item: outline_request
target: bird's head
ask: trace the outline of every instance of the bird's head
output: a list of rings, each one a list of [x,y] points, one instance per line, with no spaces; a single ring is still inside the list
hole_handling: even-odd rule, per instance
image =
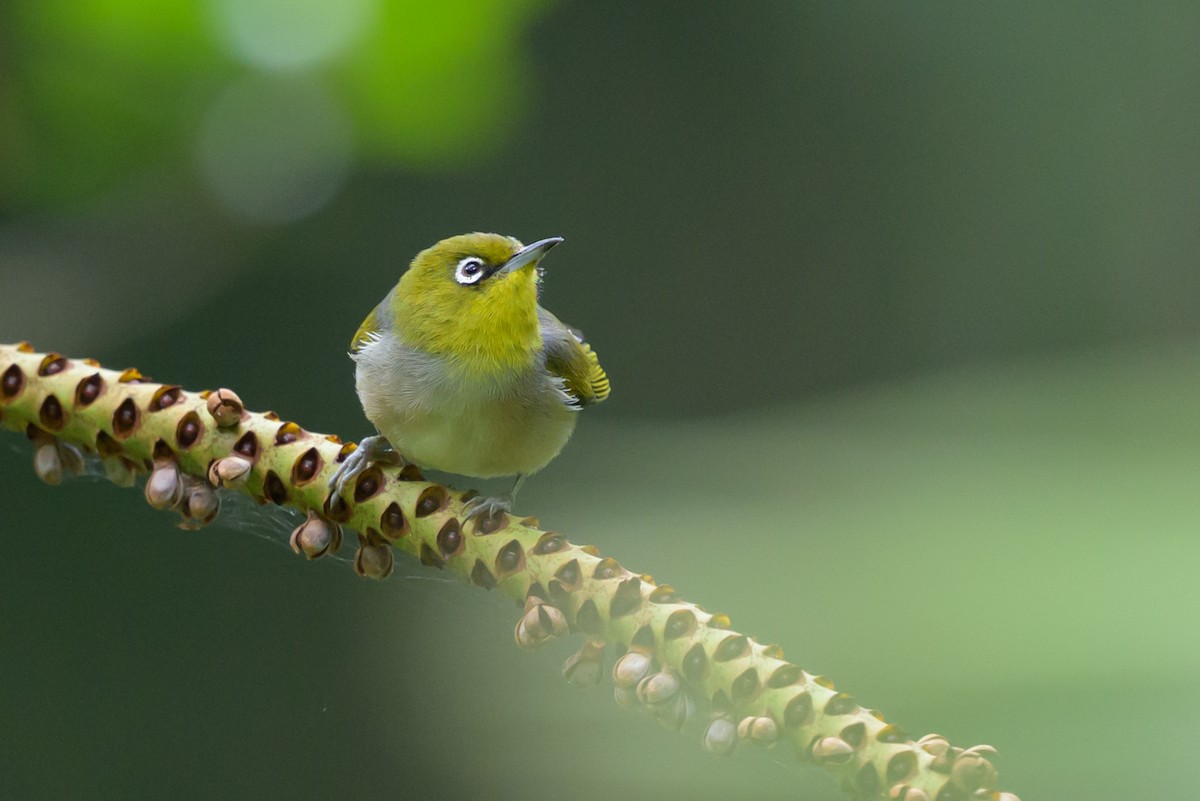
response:
[[[545,253],[563,240],[555,236],[526,246],[512,237],[482,233],[472,233],[447,238],[419,253],[401,278],[393,299],[396,322],[405,340],[430,352],[485,365],[492,363],[505,365],[526,359],[541,345],[537,309],[540,262]]]

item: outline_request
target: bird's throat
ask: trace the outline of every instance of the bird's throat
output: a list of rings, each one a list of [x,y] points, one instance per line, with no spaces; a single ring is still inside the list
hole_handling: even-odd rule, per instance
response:
[[[514,275],[480,293],[470,291],[456,295],[457,303],[413,304],[397,313],[402,339],[408,344],[444,358],[466,373],[482,377],[523,371],[535,362],[542,345],[537,313],[536,287]]]

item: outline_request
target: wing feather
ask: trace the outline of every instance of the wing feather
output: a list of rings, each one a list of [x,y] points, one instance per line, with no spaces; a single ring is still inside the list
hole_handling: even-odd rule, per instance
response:
[[[538,313],[547,370],[563,380],[564,386],[580,407],[601,402],[610,395],[610,384],[596,354],[585,340],[581,332],[563,323],[552,314],[539,306]]]
[[[392,328],[387,310],[393,306],[392,302],[395,291],[393,288],[377,306],[373,308],[360,325],[351,342],[350,353],[355,354],[361,351],[364,347],[377,339],[380,334]]]

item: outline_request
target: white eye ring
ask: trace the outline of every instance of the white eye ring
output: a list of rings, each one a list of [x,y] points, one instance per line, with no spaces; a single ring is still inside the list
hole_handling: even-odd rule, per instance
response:
[[[476,257],[468,257],[461,260],[458,264],[455,271],[455,280],[460,284],[465,285],[469,285],[477,283],[484,277],[485,273],[484,265],[482,260]]]

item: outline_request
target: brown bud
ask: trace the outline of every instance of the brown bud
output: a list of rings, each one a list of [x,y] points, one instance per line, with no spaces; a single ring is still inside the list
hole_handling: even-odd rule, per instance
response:
[[[313,512],[309,512],[306,520],[295,529],[290,536],[289,543],[295,553],[302,554],[308,559],[312,560],[336,551],[340,547],[342,540],[342,532],[340,526],[325,519]]]
[[[209,467],[208,478],[210,484],[215,487],[239,487],[244,483],[249,474],[252,467],[252,462],[241,456],[232,455],[217,460]]]
[[[648,675],[651,667],[651,658],[640,651],[629,651],[620,657],[614,665],[612,673],[614,684],[619,687],[633,688]]]
[[[846,762],[852,757],[854,750],[847,742],[837,737],[828,736],[820,739],[813,745],[812,752],[814,759],[838,764]]]
[[[679,691],[675,696],[665,703],[651,705],[647,703],[647,708],[659,723],[670,730],[679,730],[696,712],[695,702],[687,691]]]
[[[216,516],[220,507],[220,500],[215,490],[204,481],[190,476],[184,476],[184,483],[185,489],[180,510],[183,520],[178,526],[186,530],[196,530],[210,523]]]
[[[767,747],[774,745],[779,736],[779,729],[774,719],[768,716],[749,716],[742,719],[737,726],[737,732],[740,737],[756,745]]]
[[[232,390],[221,388],[211,393],[207,399],[207,410],[218,426],[223,428],[236,426],[241,420],[244,410],[241,399]]]
[[[721,756],[730,755],[738,744],[738,727],[728,718],[721,717],[711,720],[703,734],[703,747],[711,753]]]
[[[50,485],[57,485],[62,481],[63,473],[63,464],[58,448],[53,440],[48,440],[36,445],[34,449],[33,462],[35,473],[41,480]]]
[[[930,797],[924,790],[906,785],[902,784],[892,787],[889,793],[889,797],[895,801],[930,801]]]
[[[936,757],[944,754],[949,750],[950,746],[949,742],[942,736],[937,734],[927,734],[917,741],[919,746],[928,753]]]
[[[579,651],[567,658],[563,667],[563,673],[568,682],[576,686],[585,687],[598,685],[603,673],[603,659],[605,644],[604,640],[594,639],[588,639]]]
[[[966,751],[958,755],[954,762],[951,773],[951,779],[954,784],[967,793],[971,793],[981,789],[991,789],[995,784],[997,777],[997,773],[986,757],[976,751]]]
[[[561,610],[544,602],[540,599],[532,596],[525,603],[526,611],[515,627],[514,636],[516,643],[521,647],[528,649],[536,648],[555,638],[567,633],[567,622]]]
[[[128,488],[133,486],[136,482],[137,470],[134,464],[126,458],[117,454],[110,454],[102,457],[102,464],[105,474],[110,481],[119,487]]]
[[[386,578],[392,573],[394,563],[392,547],[375,532],[369,537],[359,536],[359,546],[355,556],[354,569],[359,576],[379,580]]]
[[[681,688],[681,682],[675,674],[665,671],[661,671],[644,677],[637,685],[637,695],[640,702],[649,706],[664,704],[673,699],[679,692]]]
[[[148,503],[156,509],[169,509],[178,506],[182,500],[184,491],[184,486],[178,464],[172,459],[159,459],[148,477],[145,488],[145,496]]]
[[[614,688],[614,698],[619,705],[625,708],[632,708],[638,706],[638,698],[635,688],[618,686]]]
[[[59,440],[56,444],[63,467],[64,472],[70,473],[76,475],[80,475],[84,472],[85,466],[84,455],[81,449],[75,444]]]

